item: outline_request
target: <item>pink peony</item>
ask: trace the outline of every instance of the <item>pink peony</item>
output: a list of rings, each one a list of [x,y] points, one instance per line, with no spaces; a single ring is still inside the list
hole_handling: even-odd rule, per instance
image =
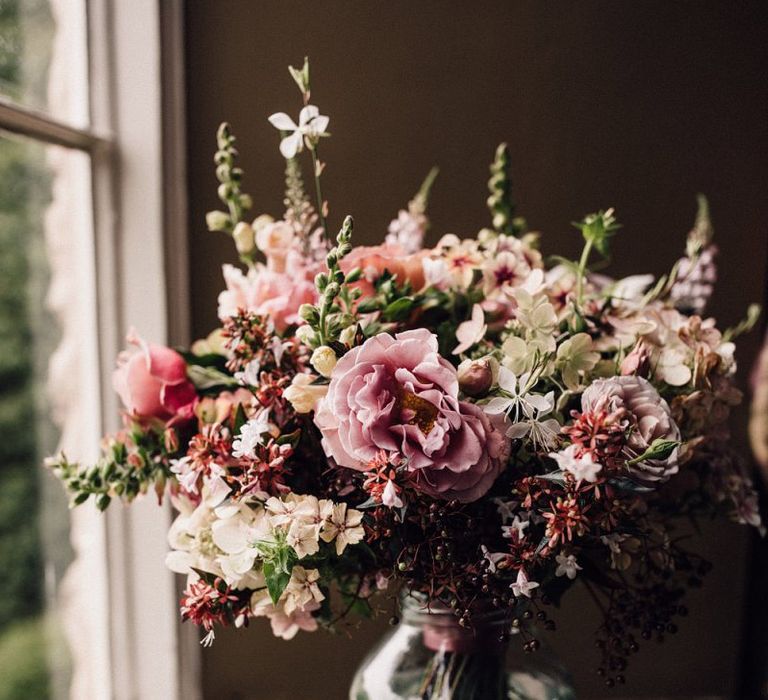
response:
[[[131,330],[126,340],[139,349],[135,351],[124,351],[119,354],[116,369],[113,374],[113,387],[120,397],[128,413],[139,418],[155,418],[171,423],[192,418],[197,396],[195,387],[187,378],[186,363],[181,355],[170,348],[147,343]]]
[[[628,460],[637,457],[646,451],[655,440],[680,441],[681,433],[671,414],[669,406],[649,381],[639,376],[629,375],[596,380],[582,394],[582,409],[584,413],[595,412],[605,409],[610,412],[626,410],[630,421],[630,432],[625,453]],[[664,481],[678,471],[678,450],[676,447],[667,459],[649,459],[629,467],[630,474],[644,481]]]
[[[400,245],[391,243],[375,246],[357,246],[341,262],[342,271],[347,272],[358,267],[363,270],[363,278],[357,285],[362,289],[365,296],[373,293],[373,283],[387,270],[397,277],[397,281],[401,284],[409,281],[415,290],[420,290],[425,285],[425,280],[422,261],[429,251],[422,251],[408,255]]]
[[[278,272],[262,266],[253,268],[245,275],[242,270],[231,265],[223,265],[223,272],[227,287],[218,297],[218,315],[221,320],[234,316],[240,309],[270,317],[278,331],[283,331],[288,326],[299,323],[298,309],[303,303],[316,303],[317,297],[314,281],[314,272],[295,251],[289,251],[286,261],[286,272]]]
[[[424,328],[395,335],[383,334],[371,338],[342,357],[332,372],[327,394],[318,405],[314,420],[322,433],[324,450],[337,464],[362,471],[383,450],[390,454],[402,455],[418,488],[434,497],[472,502],[485,494],[504,467],[508,456],[509,444],[502,430],[475,404],[458,400],[458,380],[455,368],[438,354],[438,338]]]

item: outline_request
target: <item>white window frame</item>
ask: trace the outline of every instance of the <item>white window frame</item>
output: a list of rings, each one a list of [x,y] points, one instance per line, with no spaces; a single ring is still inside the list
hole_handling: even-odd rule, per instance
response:
[[[102,426],[95,429],[108,433],[118,428],[118,403],[111,388],[111,371],[128,329],[133,326],[154,343],[188,343],[188,322],[184,312],[168,317],[167,308],[188,309],[184,138],[182,0],[87,0],[91,126],[77,129],[49,116],[0,99],[0,129],[88,153],[91,159]],[[91,549],[81,553],[80,574],[96,580],[103,594],[92,608],[109,653],[93,653],[89,668],[75,668],[75,674],[86,674],[81,686],[92,698],[190,700],[200,697],[199,658],[195,629],[181,625],[178,610],[178,582],[164,564],[171,513],[167,501],[161,509],[150,496],[126,508],[115,502],[104,517],[86,508],[73,517],[73,526],[87,532]]]

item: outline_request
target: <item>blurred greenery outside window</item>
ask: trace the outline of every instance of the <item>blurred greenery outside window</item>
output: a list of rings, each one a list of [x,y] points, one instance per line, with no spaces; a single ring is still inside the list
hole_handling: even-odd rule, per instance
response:
[[[89,189],[87,154],[8,131],[0,113],[0,436],[0,579],[0,700],[63,698],[69,695],[71,662],[56,605],[60,582],[73,556],[69,540],[69,517],[65,494],[42,467],[42,458],[56,450],[60,437],[54,418],[56,401],[51,399],[49,366],[61,338],[59,319],[50,311],[51,275],[50,245],[51,227],[62,221],[61,195]],[[57,50],[61,61],[60,27],[84,27],[84,3],[62,0],[0,0],[0,98],[8,105],[40,112],[70,125],[85,126],[87,115],[86,82],[77,63],[79,54],[85,55],[85,45],[74,51],[74,65],[55,67]],[[57,236],[91,236],[90,232],[59,230]],[[69,90],[67,79],[85,83]]]

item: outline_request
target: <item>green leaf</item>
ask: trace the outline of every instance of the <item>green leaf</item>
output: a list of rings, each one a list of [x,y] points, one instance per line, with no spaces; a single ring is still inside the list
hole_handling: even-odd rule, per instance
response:
[[[382,315],[385,321],[402,321],[407,319],[414,305],[414,299],[411,297],[403,297],[391,303],[383,310]]]
[[[244,409],[242,404],[238,403],[235,413],[234,419],[233,430],[233,434],[238,435],[242,427],[248,420]]]
[[[377,311],[381,309],[381,301],[374,297],[369,299],[364,300],[359,303],[357,309],[359,313],[364,314],[371,313]]]
[[[204,367],[197,365],[189,365],[187,369],[187,375],[197,389],[203,390],[221,386],[238,386],[238,382],[231,376],[212,367]]]
[[[290,581],[291,574],[280,570],[272,562],[265,562],[262,569],[265,579],[270,598],[273,604],[277,605],[282,594]]]

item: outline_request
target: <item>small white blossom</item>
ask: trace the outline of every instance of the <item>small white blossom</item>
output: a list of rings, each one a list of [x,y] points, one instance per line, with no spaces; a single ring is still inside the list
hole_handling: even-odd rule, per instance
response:
[[[575,555],[570,555],[558,554],[556,557],[556,561],[558,565],[555,572],[556,576],[566,576],[571,580],[575,579],[578,571],[582,570],[582,566],[578,565]]]
[[[265,434],[269,434],[271,430],[268,411],[262,411],[256,417],[249,420],[241,427],[239,435],[232,443],[233,452],[233,456],[237,458],[251,458],[255,457],[255,448],[259,445],[263,444]]]
[[[326,542],[336,541],[336,551],[338,555],[342,554],[347,545],[356,544],[362,540],[365,533],[362,524],[363,512],[348,508],[346,503],[334,504],[331,515],[324,525],[321,538]]]
[[[521,520],[519,516],[515,515],[511,524],[507,526],[503,526],[502,529],[503,536],[507,538],[512,538],[513,532],[517,532],[517,539],[520,540],[524,537],[524,530],[530,525],[530,521],[526,520]]]
[[[563,471],[569,472],[578,482],[585,481],[593,483],[597,480],[597,475],[602,470],[602,465],[594,461],[591,453],[587,451],[580,456],[576,456],[579,449],[577,445],[571,445],[561,451],[550,453],[548,456],[557,462],[559,468]]]
[[[315,147],[320,137],[325,136],[329,121],[329,117],[320,114],[318,108],[313,105],[306,105],[300,112],[298,125],[286,114],[281,112],[273,114],[269,117],[269,121],[273,126],[281,131],[290,133],[281,140],[280,147],[281,154],[287,159],[295,157],[297,153],[302,151],[304,145],[311,149]]]
[[[531,596],[531,591],[540,586],[540,583],[533,581],[529,581],[523,569],[519,569],[516,581],[510,585],[514,595],[518,597],[524,596],[530,598]]]

